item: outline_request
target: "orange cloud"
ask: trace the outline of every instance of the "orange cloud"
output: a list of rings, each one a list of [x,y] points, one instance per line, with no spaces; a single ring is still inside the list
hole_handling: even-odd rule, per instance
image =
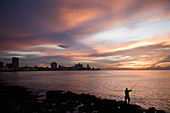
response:
[[[108,29],[121,24],[126,23],[127,23],[134,20],[142,22],[145,21],[150,21],[159,19],[163,17],[165,18],[169,17],[169,12],[162,8],[167,2],[168,4],[168,0],[151,0],[147,1],[129,0],[128,1],[124,0],[108,0],[107,2],[102,0],[93,0],[93,2],[88,0],[84,2],[85,1],[81,1],[73,0],[71,2],[69,1],[61,2],[62,5],[57,7],[54,12],[50,12],[53,14],[51,21],[44,22],[41,24],[43,24],[49,29],[54,32],[62,32],[67,30],[71,30],[80,27],[76,35],[89,35],[89,33],[97,32]],[[152,16],[148,16],[148,13],[153,13]],[[93,20],[93,22],[89,21]],[[154,9],[154,14],[153,12]]]
[[[137,41],[135,41],[128,43],[120,44],[105,46],[94,46],[93,49],[97,50],[98,53],[103,53],[112,52],[124,50],[135,48],[144,46],[153,45],[160,44],[162,43],[164,45],[170,45],[170,39],[169,35],[164,35],[166,36],[159,36],[145,39]]]
[[[133,60],[129,61],[120,61],[115,63],[109,64],[105,64],[104,68],[108,69],[106,68],[115,69],[145,69],[150,67],[156,62],[161,61],[159,60],[165,58],[163,57],[159,57],[155,58],[147,58],[145,59],[137,58]],[[167,66],[168,64],[169,63],[165,63],[163,64]]]
[[[82,23],[80,22],[84,22],[95,18],[98,16],[100,16],[99,11],[96,9],[91,9],[93,8],[89,9],[80,9],[82,8],[78,9],[80,8],[76,9],[66,8],[62,8],[60,9],[62,14],[61,16],[61,20],[63,20],[68,26],[72,27],[77,26],[75,25]]]
[[[170,66],[170,62],[162,62],[164,63],[159,63],[154,66],[155,67],[159,67],[157,66],[164,67]]]

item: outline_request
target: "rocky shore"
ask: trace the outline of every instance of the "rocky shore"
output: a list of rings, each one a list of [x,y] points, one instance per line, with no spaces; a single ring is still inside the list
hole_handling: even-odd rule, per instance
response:
[[[165,111],[161,110],[157,110],[154,108],[144,109],[141,107],[137,105],[127,104],[125,102],[121,101],[102,99],[98,98],[93,95],[85,94],[76,94],[69,91],[60,91],[62,90],[56,91],[47,91],[45,95],[45,97],[35,94],[32,93],[34,92],[29,91],[22,87],[18,86],[8,86],[0,85],[0,113],[165,113]]]

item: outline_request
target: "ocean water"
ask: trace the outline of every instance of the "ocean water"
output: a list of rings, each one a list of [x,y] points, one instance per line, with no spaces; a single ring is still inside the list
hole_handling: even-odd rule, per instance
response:
[[[124,91],[126,87],[130,89],[135,85],[135,86],[130,94],[132,104],[136,104],[141,106],[145,108],[154,107],[157,109],[165,110],[166,112],[170,113],[170,70],[112,70],[103,70],[99,71],[42,71],[20,72],[0,72],[0,83],[7,85],[16,85],[23,86],[33,91],[38,92],[44,92],[50,90],[68,90],[77,93],[81,93],[92,94],[98,97],[103,98],[109,99],[124,100]]]

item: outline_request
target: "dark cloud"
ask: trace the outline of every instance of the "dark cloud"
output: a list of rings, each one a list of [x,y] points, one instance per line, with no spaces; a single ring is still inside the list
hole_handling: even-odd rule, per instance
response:
[[[64,48],[69,48],[69,46],[67,45],[58,45],[59,47]]]

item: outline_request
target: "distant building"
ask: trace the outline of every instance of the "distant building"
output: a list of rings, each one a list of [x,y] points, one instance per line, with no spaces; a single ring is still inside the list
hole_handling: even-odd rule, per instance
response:
[[[2,62],[0,62],[0,68],[3,68],[4,67],[4,63]]]
[[[13,68],[13,64],[11,63],[7,63],[6,66],[8,68]]]
[[[74,68],[78,70],[84,69],[83,66],[83,64],[77,63],[79,64],[75,64]]]
[[[20,68],[20,70],[25,71],[38,71],[38,68],[36,67],[30,67],[27,66]]]
[[[59,65],[59,69],[60,68],[63,66]]]
[[[68,67],[60,65],[59,64],[59,68],[57,69],[62,70],[67,70]]]
[[[57,63],[56,62],[52,62],[51,64],[51,68],[52,70],[56,70],[57,68]]]
[[[12,64],[14,69],[15,67],[15,69],[19,67],[19,58],[15,57],[12,57]]]
[[[48,67],[43,68],[46,70],[44,71],[49,71],[51,69]]]
[[[75,64],[75,67],[83,67],[83,64],[77,63],[79,64]]]
[[[87,65],[87,69],[90,70],[91,68],[88,63]]]

